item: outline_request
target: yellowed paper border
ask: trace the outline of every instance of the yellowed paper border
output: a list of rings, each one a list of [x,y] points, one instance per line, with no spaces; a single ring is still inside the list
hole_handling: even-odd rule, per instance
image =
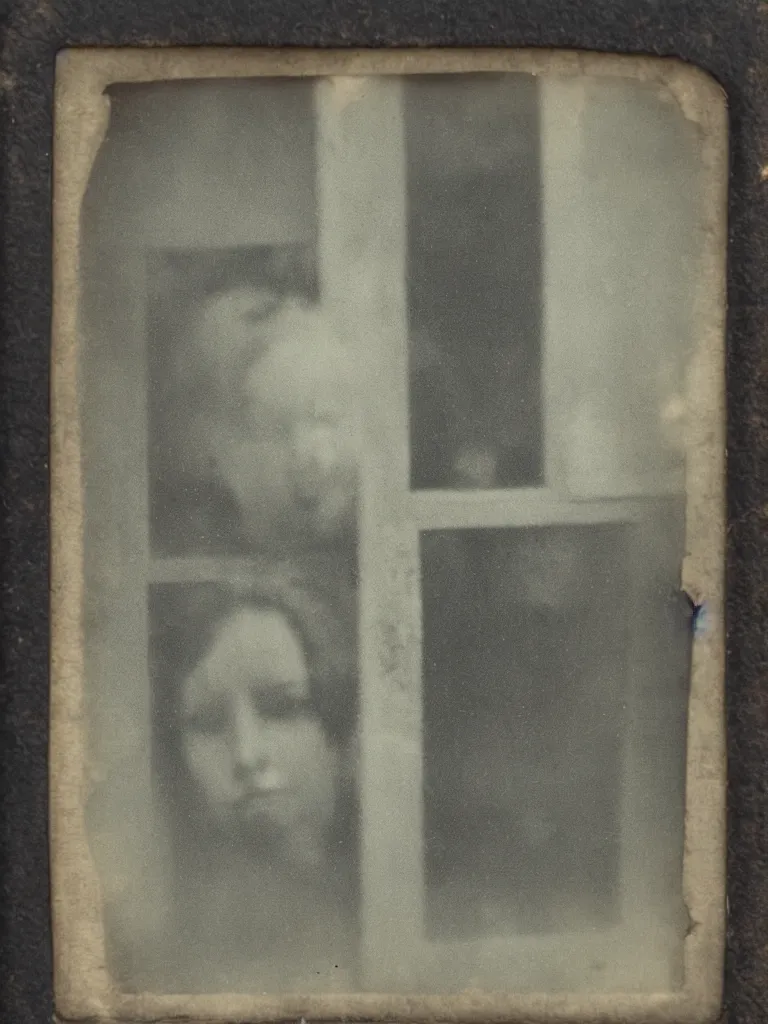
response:
[[[724,566],[725,531],[725,385],[724,352],[727,157],[725,97],[714,80],[680,61],[570,52],[487,50],[313,51],[203,48],[68,50],[59,55],[56,78],[54,172],[54,302],[52,368],[52,475],[51,844],[56,1007],[60,1019],[163,1021],[390,1020],[413,1021],[639,1021],[696,1022],[714,1019],[719,1012],[725,923]],[[705,252],[694,317],[697,347],[688,372],[686,551],[681,584],[696,602],[707,604],[708,626],[694,641],[689,719],[684,884],[690,927],[685,942],[685,979],[682,991],[652,995],[528,995],[468,993],[453,997],[400,997],[386,994],[300,997],[123,995],[113,988],[106,968],[99,884],[85,834],[84,812],[88,783],[85,747],[83,645],[83,506],[78,369],[79,217],[84,191],[109,118],[105,88],[112,83],[176,79],[289,75],[360,75],[457,72],[461,71],[515,71],[536,74],[612,76],[662,84],[701,131],[706,197]]]

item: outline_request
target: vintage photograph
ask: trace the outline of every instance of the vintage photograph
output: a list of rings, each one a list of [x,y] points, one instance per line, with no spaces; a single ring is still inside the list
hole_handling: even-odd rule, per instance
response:
[[[77,919],[101,986],[91,1013],[135,1006],[188,1015],[196,997],[243,997],[240,1019],[266,1019],[258,999],[332,999],[323,1006],[355,1007],[354,997],[494,999],[497,1013],[524,997],[627,998],[628,1016],[660,996],[710,1006],[716,980],[693,992],[705,963],[719,977],[721,747],[722,251],[724,111],[713,83],[676,65],[613,63],[612,67],[487,59],[468,67],[326,57],[326,66],[235,63],[214,73],[204,57],[102,67],[97,89],[83,54],[62,55],[58,145],[72,178],[58,177],[62,272],[58,292],[60,406],[73,414],[61,451],[70,455],[79,554],[63,555],[80,583],[61,615],[79,639],[77,671],[63,654],[53,690],[55,759],[62,779],[53,821],[54,888],[87,868],[77,907],[61,896],[61,930]],[[61,951],[59,991],[84,993],[85,960]],[[55,724],[72,722],[76,686],[79,748]],[[80,776],[66,776],[65,757],[82,758]],[[708,820],[697,786],[708,778]]]

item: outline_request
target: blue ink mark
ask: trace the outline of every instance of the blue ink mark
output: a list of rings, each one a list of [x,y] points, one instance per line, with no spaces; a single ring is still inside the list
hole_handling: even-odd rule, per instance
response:
[[[700,636],[707,632],[709,628],[709,616],[707,604],[704,601],[700,603],[694,603],[692,609],[692,628],[694,636]]]
[[[694,600],[686,591],[681,591],[689,607],[691,616],[690,625],[694,637],[704,635],[710,629],[709,612],[707,602],[703,600],[699,601]]]

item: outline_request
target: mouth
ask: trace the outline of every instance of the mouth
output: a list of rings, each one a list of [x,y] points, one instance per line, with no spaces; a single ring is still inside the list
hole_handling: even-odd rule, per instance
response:
[[[284,801],[286,794],[285,787],[257,787],[247,791],[235,801],[235,810],[240,816],[248,818],[257,817],[261,814],[271,812]]]

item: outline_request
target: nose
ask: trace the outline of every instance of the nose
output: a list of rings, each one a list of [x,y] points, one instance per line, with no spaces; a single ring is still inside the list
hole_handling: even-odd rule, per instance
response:
[[[297,466],[305,472],[313,472],[322,475],[330,471],[337,460],[337,426],[333,423],[315,419],[308,419],[295,424],[293,431],[293,452]]]
[[[246,698],[238,696],[235,700],[233,711],[233,765],[235,774],[238,779],[246,778],[265,771],[269,763],[269,757],[266,743],[264,724],[258,713]]]

